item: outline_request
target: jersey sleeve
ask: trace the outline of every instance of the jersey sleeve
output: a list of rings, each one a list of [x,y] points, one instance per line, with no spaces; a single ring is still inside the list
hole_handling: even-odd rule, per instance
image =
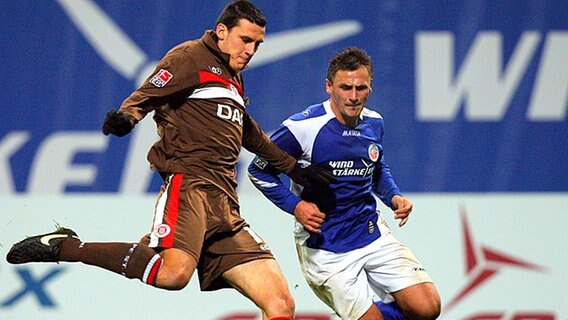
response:
[[[394,195],[401,195],[400,190],[395,182],[390,170],[390,168],[382,159],[380,162],[380,168],[378,168],[375,180],[373,184],[373,189],[374,191],[382,202],[389,207],[393,207],[392,206],[391,200]]]
[[[386,206],[392,208],[392,204],[391,200],[394,195],[401,195],[401,192],[394,179],[389,166],[385,161],[384,151],[381,145],[380,149],[379,162],[377,167],[375,170],[373,178],[373,191]],[[381,143],[384,136],[384,123],[377,128]]]
[[[248,113],[244,113],[243,118],[243,133],[242,146],[249,151],[271,164],[271,166],[280,172],[287,173],[291,171],[296,163],[296,160],[283,150],[268,137],[262,130],[258,124]]]
[[[249,177],[254,186],[258,189],[272,202],[283,211],[293,214],[296,205],[300,202],[300,198],[295,194],[291,192],[281,179],[280,172],[273,167],[270,163],[262,158],[257,156],[250,164],[248,168]],[[276,145],[294,158],[299,158],[302,153],[301,146],[291,132],[285,126],[281,126],[277,130],[271,137]]]
[[[199,76],[197,68],[193,60],[185,51],[180,48],[174,48],[163,57],[158,63],[152,74],[144,81],[140,87],[124,100],[120,107],[121,111],[137,121],[141,120],[150,112],[168,103],[181,98],[189,94],[189,92],[199,84]]]

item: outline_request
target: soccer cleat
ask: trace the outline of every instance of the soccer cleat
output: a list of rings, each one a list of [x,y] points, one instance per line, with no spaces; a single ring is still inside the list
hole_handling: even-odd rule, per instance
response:
[[[12,246],[6,257],[7,261],[12,264],[20,264],[32,262],[58,262],[60,258],[60,248],[61,244],[65,239],[72,238],[79,239],[77,234],[73,230],[57,226],[57,230],[53,232],[36,236],[28,237]]]

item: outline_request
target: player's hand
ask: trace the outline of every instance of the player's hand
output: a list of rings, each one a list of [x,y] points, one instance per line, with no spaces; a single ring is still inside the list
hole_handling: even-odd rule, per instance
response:
[[[320,233],[321,231],[321,226],[323,223],[325,218],[325,214],[319,210],[319,208],[313,203],[302,200],[296,205],[296,207],[294,210],[294,215],[298,221],[303,225],[306,230],[311,232]]]
[[[102,129],[102,132],[106,135],[113,134],[119,137],[121,137],[131,132],[131,131],[134,126],[134,122],[130,118],[130,117],[120,111],[112,109],[106,115]]]
[[[296,163],[294,167],[287,175],[295,182],[305,187],[308,187],[312,185],[322,186],[326,186],[337,181],[336,177],[332,173],[331,171],[325,168],[316,166],[309,165],[304,167],[300,164]]]
[[[394,195],[391,200],[392,208],[394,211],[395,219],[400,220],[399,227],[404,226],[407,222],[409,218],[410,213],[412,212],[413,206],[412,202],[403,196],[399,195]]]

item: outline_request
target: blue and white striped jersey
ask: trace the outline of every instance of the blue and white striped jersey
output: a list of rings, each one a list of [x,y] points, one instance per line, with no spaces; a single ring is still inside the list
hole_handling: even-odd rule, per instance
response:
[[[380,237],[379,227],[376,225],[378,216],[376,196],[388,206],[393,195],[401,193],[393,179],[388,165],[384,162],[382,140],[384,129],[383,117],[378,113],[365,108],[361,115],[361,121],[354,129],[341,124],[336,118],[328,101],[314,105],[284,121],[271,138],[281,148],[299,161],[313,165],[328,167],[337,178],[337,182],[325,188],[312,186],[303,189],[292,182],[289,189],[281,180],[278,172],[265,161],[256,157],[249,166],[249,176],[254,185],[277,206],[288,213],[292,213],[300,199],[315,203],[326,216],[320,233],[309,233],[296,223],[296,237],[302,242],[306,241],[307,247],[322,249],[334,252],[344,252],[363,247]]]

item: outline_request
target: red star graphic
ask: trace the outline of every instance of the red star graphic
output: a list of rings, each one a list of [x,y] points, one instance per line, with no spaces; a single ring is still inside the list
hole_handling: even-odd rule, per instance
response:
[[[469,278],[469,280],[459,293],[447,303],[444,309],[446,312],[452,308],[488,280],[495,275],[504,267],[515,267],[537,271],[545,271],[542,267],[504,254],[483,246],[480,247],[480,250],[476,250],[466,217],[465,209],[461,208],[461,218],[464,237],[464,241],[466,256],[466,273]]]

